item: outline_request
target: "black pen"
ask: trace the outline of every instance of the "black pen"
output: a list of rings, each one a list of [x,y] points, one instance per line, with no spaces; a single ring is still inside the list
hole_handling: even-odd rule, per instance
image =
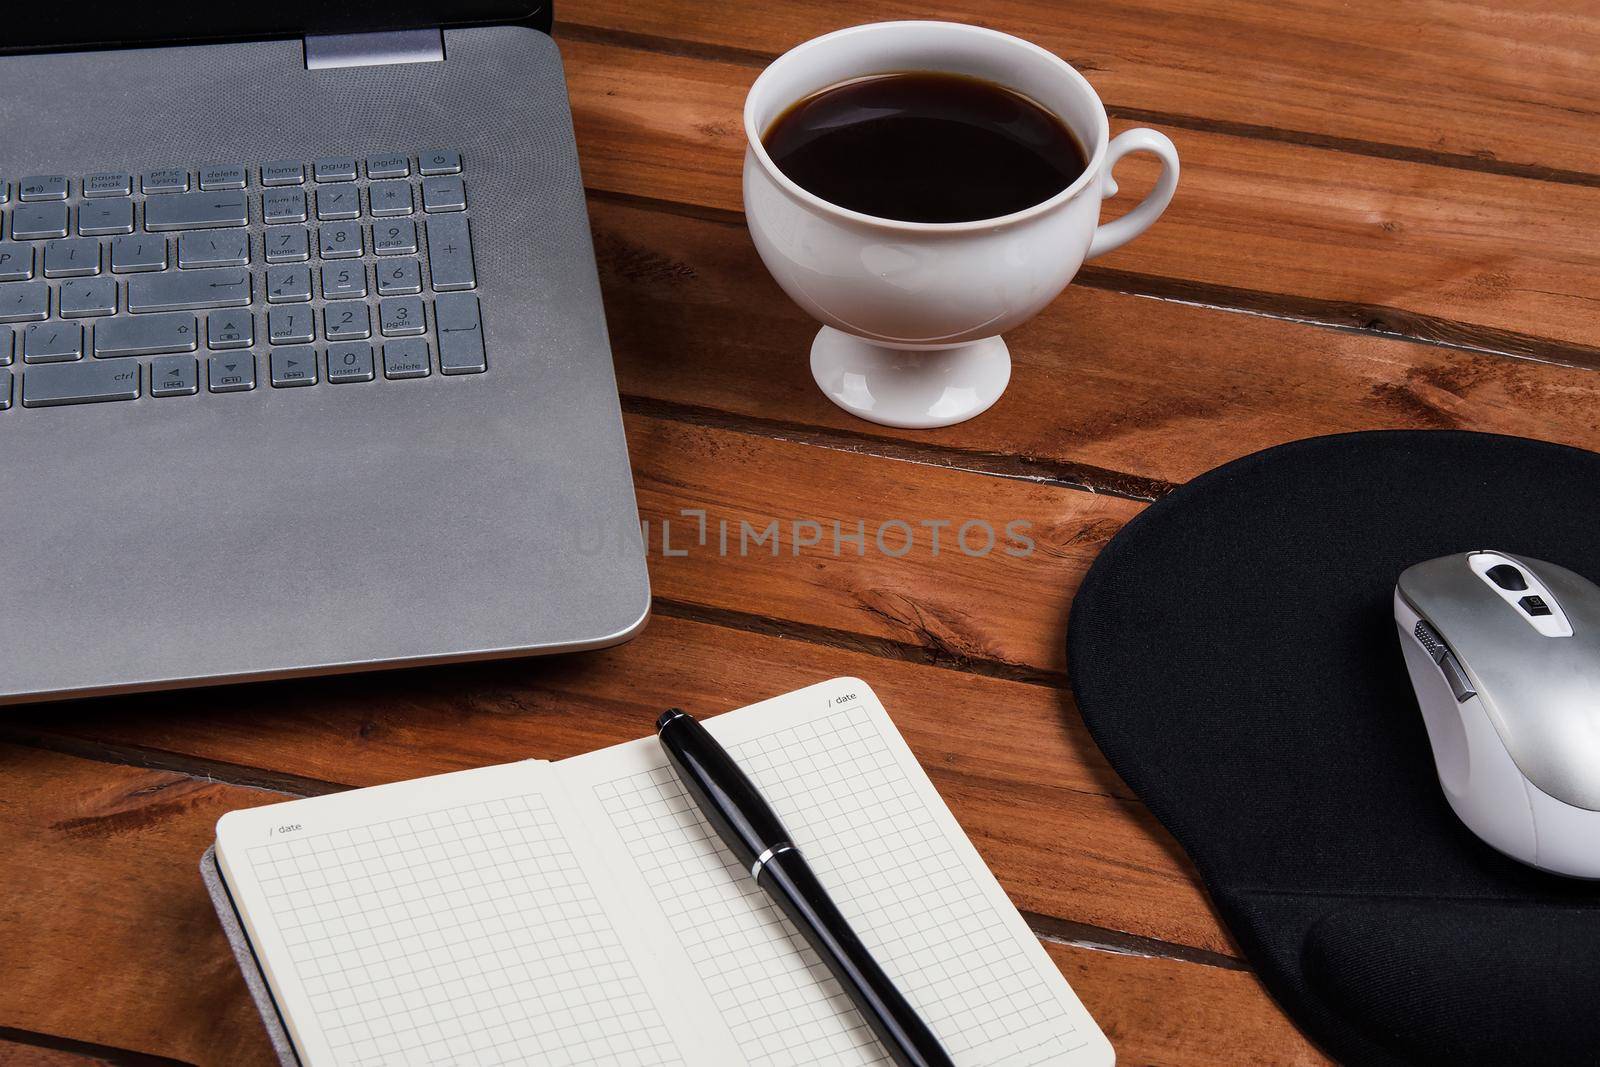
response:
[[[781,907],[840,983],[899,1067],[954,1067],[940,1042],[860,941],[801,855],[777,815],[723,747],[693,717],[676,708],[661,714],[656,725],[660,742],[675,771],[709,823],[756,882]]]

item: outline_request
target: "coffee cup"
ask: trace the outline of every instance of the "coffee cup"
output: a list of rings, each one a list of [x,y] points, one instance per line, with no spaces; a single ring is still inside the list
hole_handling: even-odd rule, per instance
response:
[[[1086,260],[1118,248],[1143,232],[1161,215],[1175,192],[1179,170],[1177,151],[1167,137],[1154,129],[1130,129],[1111,139],[1106,110],[1089,82],[1065,61],[1028,41],[989,29],[935,20],[865,24],[817,37],[783,54],[763,71],[748,92],[743,118],[748,143],[743,172],[743,197],[750,233],[765,265],[790,298],[823,324],[811,347],[812,375],[830,400],[863,419],[895,427],[928,428],[963,422],[993,406],[1011,380],[1010,354],[1000,334],[1032,317],[1060,293]],[[1020,94],[1056,116],[1077,139],[1088,161],[1082,176],[1048,199],[1000,217],[958,222],[911,222],[865,214],[822,199],[784,175],[762,144],[767,130],[794,103],[854,78],[905,72],[941,72],[981,79]],[[1112,168],[1126,153],[1143,151],[1157,156],[1162,168],[1155,186],[1137,206],[1115,221],[1100,223],[1101,201],[1117,194]]]

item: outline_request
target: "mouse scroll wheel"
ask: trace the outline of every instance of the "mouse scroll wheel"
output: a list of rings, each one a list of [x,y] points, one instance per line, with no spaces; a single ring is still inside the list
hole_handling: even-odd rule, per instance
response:
[[[1432,628],[1425,622],[1419,620],[1416,624],[1414,630],[1415,637],[1436,663],[1449,651],[1447,647]]]
[[[1463,702],[1477,695],[1476,691],[1459,662],[1437,633],[1426,623],[1419,619],[1414,628],[1414,636],[1440,669],[1458,703]]]
[[[1512,591],[1526,590],[1528,585],[1525,577],[1519,569],[1509,564],[1499,564],[1488,569],[1486,575],[1500,588]]]

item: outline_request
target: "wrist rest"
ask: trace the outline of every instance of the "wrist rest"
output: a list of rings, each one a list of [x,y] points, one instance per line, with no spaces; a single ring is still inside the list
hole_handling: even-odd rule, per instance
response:
[[[1566,1064],[1593,1061],[1600,1046],[1600,1014],[1591,1007],[1600,971],[1600,885],[1537,872],[1492,850],[1458,822],[1443,795],[1394,629],[1391,600],[1397,576],[1410,563],[1490,546],[1554,563],[1600,579],[1600,454],[1540,442],[1456,431],[1377,431],[1302,440],[1251,455],[1203,475],[1151,506],[1113,538],[1086,576],[1072,607],[1067,641],[1070,677],[1084,720],[1110,762],[1193,859],[1222,918],[1274,997],[1313,1040],[1347,1064]]]

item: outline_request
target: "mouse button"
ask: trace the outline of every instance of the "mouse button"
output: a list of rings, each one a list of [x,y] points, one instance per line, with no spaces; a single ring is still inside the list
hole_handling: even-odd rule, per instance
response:
[[[1534,648],[1517,657],[1474,664],[1475,680],[1485,709],[1513,764],[1532,785],[1566,804],[1600,812],[1600,648],[1594,640],[1581,639],[1560,641],[1538,639]]]
[[[1520,598],[1518,604],[1528,615],[1537,617],[1548,616],[1552,614],[1549,604],[1540,595],[1528,595]]]
[[[1459,662],[1453,654],[1446,650],[1436,662],[1458,703],[1464,702],[1478,693]]]
[[[1397,581],[1397,589],[1403,599],[1448,640],[1450,620],[1472,616],[1498,599],[1498,593],[1474,572],[1460,565],[1461,556],[1449,556],[1418,563],[1404,570]]]

